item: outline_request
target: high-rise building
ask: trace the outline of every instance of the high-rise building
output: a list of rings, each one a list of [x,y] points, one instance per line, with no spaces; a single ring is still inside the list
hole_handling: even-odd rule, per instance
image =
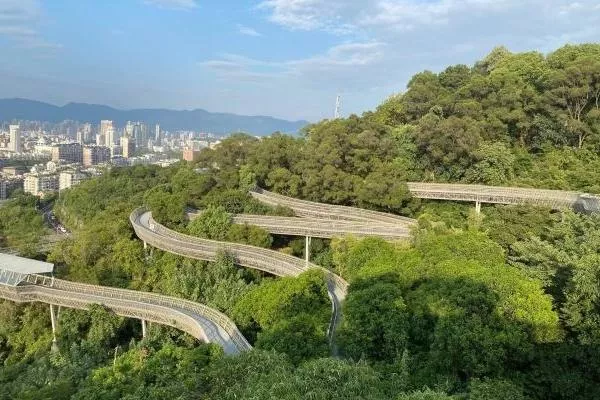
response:
[[[83,166],[88,167],[110,161],[111,153],[110,149],[108,147],[100,146],[85,146],[83,149]]]
[[[114,129],[113,121],[109,120],[102,120],[100,124],[100,129],[97,138],[96,144],[100,146],[104,145],[108,147],[112,146],[114,143],[115,127]]]
[[[18,176],[2,177],[0,175],[0,200],[5,200],[11,195],[14,190],[23,188],[23,177]]]
[[[133,125],[133,135],[131,136],[130,137],[134,139],[137,146],[141,141],[142,134],[141,129],[141,124],[138,122]]]
[[[79,184],[86,179],[88,179],[86,175],[78,171],[65,171],[60,173],[59,178],[59,190],[63,190]]]
[[[106,146],[110,148],[111,147],[115,145],[115,139],[116,133],[115,129],[112,125],[107,128],[105,135]]]
[[[147,149],[148,147],[148,142],[150,135],[149,125],[141,123],[141,131],[142,135],[140,139],[140,144],[138,145],[136,140],[136,144],[138,148]]]
[[[0,200],[4,200],[8,198],[8,181],[1,178],[0,179]]]
[[[119,145],[115,145],[110,148],[111,152],[111,160],[115,157],[123,156],[122,155],[122,148],[120,144]],[[122,139],[121,137],[120,141]]]
[[[192,149],[184,149],[183,152],[183,160],[191,162],[195,162],[199,160],[200,152],[200,151]]]
[[[130,137],[134,137],[134,125],[131,121],[127,121],[124,132],[124,136]]]
[[[159,124],[156,124],[155,127],[155,131],[154,144],[158,146],[160,146],[162,141],[161,129]]]
[[[25,175],[24,185],[24,189],[25,193],[29,193],[37,196],[37,195],[58,190],[59,188],[59,180],[58,175],[50,173],[33,173]]]
[[[83,145],[83,144],[87,144],[91,142],[92,138],[92,125],[89,123],[85,123],[87,124],[84,124],[78,129],[76,137],[77,137],[77,142]]]
[[[9,130],[10,150],[13,152],[18,153],[22,151],[21,137],[20,130],[20,126],[18,125],[11,125],[9,126]]]
[[[136,147],[136,143],[134,139],[130,137],[122,137],[120,140],[122,150],[122,154],[123,158],[127,159],[128,158],[133,157]]]
[[[98,133],[96,136],[96,145],[99,146],[104,146],[105,144],[105,138],[102,134]]]
[[[148,146],[149,132],[148,127],[145,123],[137,122],[132,126],[132,134],[127,136],[135,139],[136,149],[146,149]]]
[[[82,163],[83,159],[83,146],[79,143],[63,143],[52,146],[52,161],[57,162],[61,161],[71,163]]]
[[[82,144],[87,144],[91,142],[92,140],[92,124],[90,123],[85,123],[82,128],[81,130],[83,133],[83,140]]]

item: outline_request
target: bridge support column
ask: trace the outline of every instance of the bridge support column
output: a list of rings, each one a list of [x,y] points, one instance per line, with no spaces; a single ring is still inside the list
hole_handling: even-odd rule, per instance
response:
[[[481,213],[481,203],[480,201],[476,201],[475,206],[476,213],[479,214]]]
[[[307,267],[310,261],[310,249],[311,237],[307,236],[306,236],[305,249],[305,259],[306,265]]]
[[[142,319],[141,321],[142,329],[142,337],[145,338],[146,338],[147,334],[147,328],[146,321]]]
[[[56,335],[57,327],[57,317],[55,312],[54,307],[51,303],[50,306],[50,310],[51,322],[53,338],[52,343],[52,350],[54,351],[58,350],[57,343]]]
[[[144,249],[147,249],[148,246],[146,241],[143,242],[144,246]]]

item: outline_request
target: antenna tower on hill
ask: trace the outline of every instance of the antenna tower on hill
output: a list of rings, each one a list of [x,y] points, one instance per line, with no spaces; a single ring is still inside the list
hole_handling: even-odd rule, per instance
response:
[[[334,118],[337,119],[341,118],[341,97],[339,94],[336,99],[336,104]]]

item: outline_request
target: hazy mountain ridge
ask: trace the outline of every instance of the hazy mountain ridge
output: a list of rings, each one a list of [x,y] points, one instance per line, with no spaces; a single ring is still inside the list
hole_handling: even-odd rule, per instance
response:
[[[188,130],[205,131],[215,133],[231,133],[239,130],[258,135],[265,135],[278,131],[289,133],[296,133],[309,122],[305,121],[289,121],[266,116],[247,116],[225,113],[213,113],[202,109],[188,110],[153,109],[143,109],[121,110],[104,105],[80,103],[69,103],[62,107],[38,101],[18,98],[11,99],[0,99],[0,120],[9,121],[14,119],[21,120],[34,120],[53,122],[60,122],[64,120],[72,120],[96,123],[103,119],[113,120],[119,125],[123,125],[128,121],[143,121],[150,124],[160,123],[162,128],[168,130]]]

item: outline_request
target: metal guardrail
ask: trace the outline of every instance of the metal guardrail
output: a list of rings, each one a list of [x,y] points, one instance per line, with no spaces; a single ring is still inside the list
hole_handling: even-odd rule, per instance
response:
[[[257,226],[262,228],[273,234],[316,237],[321,238],[331,238],[346,235],[351,235],[360,237],[369,236],[374,236],[383,238],[387,240],[404,240],[410,238],[410,229],[406,224],[398,225],[387,223],[379,223],[343,220],[336,220],[317,218],[284,217],[242,214],[232,215],[232,222],[236,224],[248,224]],[[192,211],[187,213],[188,219],[192,220],[201,215],[202,211]]]
[[[250,192],[252,196],[269,205],[281,205],[291,207],[300,218],[276,217],[248,215],[237,215],[232,218],[234,223],[248,223],[262,227],[273,233],[328,238],[339,235],[352,234],[359,236],[377,236],[394,240],[411,237],[409,228],[416,224],[416,220],[391,214],[351,207],[325,204],[291,198],[257,188]],[[326,269],[311,263],[272,250],[226,242],[218,242],[182,234],[166,228],[153,220],[151,214],[142,209],[136,209],[130,216],[130,220],[138,237],[157,248],[183,256],[210,261],[214,261],[219,252],[224,251],[235,257],[238,264],[244,266],[261,270],[279,276],[296,276],[311,268],[322,270],[326,274],[328,291],[332,301],[332,316],[328,330],[328,336],[332,336],[341,316],[341,303],[346,297],[348,284],[344,279]],[[197,214],[189,213],[191,220]]]
[[[407,185],[412,195],[419,198],[443,200],[466,201],[485,203],[508,204],[522,204],[527,203],[540,205],[557,208],[566,207],[572,207],[583,193],[568,191],[507,187],[503,187],[476,185],[433,183],[409,182]]]
[[[407,182],[408,189],[414,197],[425,199],[477,202],[482,203],[509,204],[530,204],[546,206],[555,208],[572,207],[586,194],[572,191],[508,187],[462,184]],[[331,205],[295,199],[257,188],[250,192],[252,196],[267,204],[287,206],[293,209],[299,217],[314,217],[371,222],[396,223],[403,221],[408,224],[415,223],[415,220],[384,213],[350,207]],[[600,197],[596,196],[591,197],[600,201]]]
[[[0,284],[0,297],[17,302],[29,302],[36,301],[73,308],[86,309],[93,304],[101,304],[107,306],[116,313],[123,316],[143,319],[178,328],[201,340],[220,344],[228,354],[235,354],[252,348],[233,322],[225,315],[205,305],[186,300],[158,294],[79,283],[56,279],[43,275],[11,273],[5,270],[0,270],[0,276],[10,275],[14,276],[18,275],[18,281],[16,285]]]
[[[256,199],[267,204],[275,206],[279,205],[289,207],[300,217],[314,217],[322,219],[338,220],[359,221],[370,223],[381,223],[410,226],[416,224],[416,220],[409,218],[381,212],[352,207],[320,203],[297,199],[270,192],[260,188],[255,188],[249,192]]]
[[[328,285],[328,289],[333,305],[333,312],[328,333],[332,336],[341,312],[339,305],[346,297],[348,286],[347,282],[327,269],[292,256],[268,249],[228,242],[222,242],[186,235],[169,229],[158,223],[152,218],[151,213],[142,209],[135,209],[130,216],[130,220],[138,237],[156,248],[186,257],[209,261],[214,261],[219,253],[224,251],[233,256],[239,265],[260,270],[278,276],[296,276],[311,269],[316,269],[324,272]]]

